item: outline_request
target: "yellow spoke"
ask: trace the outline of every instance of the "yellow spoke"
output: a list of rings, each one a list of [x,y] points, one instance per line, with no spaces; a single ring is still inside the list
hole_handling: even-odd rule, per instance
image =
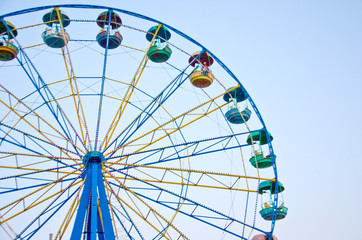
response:
[[[64,141],[65,140],[75,147],[80,151],[84,153],[82,150],[71,141],[67,138],[50,124],[43,118],[39,115],[33,110],[29,107],[21,100],[19,99],[13,94],[0,84],[0,88],[1,87],[9,94],[13,97],[24,106],[37,117],[37,118],[41,120],[54,130],[56,132],[63,137]],[[27,123],[29,125],[36,131],[38,132],[44,137],[51,143],[56,146],[58,145],[54,143],[54,142],[45,135],[45,133],[36,127],[27,120],[26,121],[25,116],[21,116],[18,112],[13,109],[3,101],[0,98],[0,102],[3,104],[19,117],[21,119]],[[66,155],[70,157],[67,152],[66,152],[60,148],[61,151]]]
[[[119,150],[120,149],[125,147],[132,143],[133,143],[140,139],[153,133],[163,127],[174,122],[178,119],[183,118],[188,115],[192,112],[208,104],[212,105],[213,101],[217,98],[224,95],[223,93],[215,98],[208,101],[198,106],[179,116],[172,119],[158,127],[155,128],[148,132],[121,146],[106,154],[104,155],[107,156]],[[133,152],[135,153],[139,152],[149,146],[176,132],[185,127],[189,125],[219,109],[226,105],[227,105],[227,103],[223,103],[225,104],[218,106],[213,109],[208,108],[208,110],[204,113],[200,113],[199,116],[192,120],[186,123],[179,124],[179,127],[166,134],[150,143],[146,144],[142,147],[135,151]],[[118,162],[124,159],[122,158],[119,160],[115,162]]]
[[[37,44],[25,47],[22,47],[23,51],[25,49],[41,46],[46,44],[44,43],[39,43],[41,44]]]
[[[209,175],[213,175],[230,177],[241,178],[251,179],[258,180],[262,180],[275,181],[275,179],[273,178],[266,178],[256,177],[243,175],[224,173],[220,173],[205,171],[201,170],[185,169],[178,168],[160,167],[148,165],[129,164],[123,163],[119,163],[107,162],[107,164],[115,164],[124,166],[128,166],[134,168],[141,168],[158,169],[172,171],[176,171],[192,173],[197,173]]]
[[[42,25],[50,23],[58,22],[58,20],[51,20],[53,21],[49,21],[40,23],[27,26],[16,28],[15,27],[13,31],[15,30],[19,30],[33,27]]]
[[[16,156],[14,155],[23,156],[37,157],[44,158],[55,159],[68,160],[72,160],[76,162],[77,165],[79,163],[75,161],[78,161],[82,159],[76,158],[64,157],[56,156],[46,155],[34,154],[20,153],[10,152],[0,151],[0,154],[10,154]]]
[[[164,221],[176,231],[184,238],[187,239],[187,237],[182,233],[170,222],[161,215],[150,206],[141,198],[140,197],[121,182],[106,169],[103,170],[109,175],[125,189],[129,192],[146,206],[155,214]],[[165,237],[165,234],[162,232],[161,234]]]
[[[0,208],[0,212],[1,211],[16,203],[21,201],[40,191],[53,184],[56,184],[65,178],[74,173],[80,170],[83,167],[79,167],[81,168],[76,169],[72,172],[65,175],[60,178],[53,181],[47,184],[24,196],[8,204],[3,207]]]
[[[9,176],[5,177],[7,178],[11,178],[23,176],[32,174],[37,173],[43,172],[50,173],[64,173],[66,174],[70,172],[63,171],[59,171],[59,169],[64,168],[71,167],[82,164],[80,162],[79,164],[75,164],[67,166],[62,167],[58,167],[47,169],[42,169],[26,168],[18,167],[4,166],[0,166],[0,170],[2,168],[6,168],[11,169],[33,171],[31,172],[26,172],[26,173]],[[80,174],[78,173],[74,173],[78,175]],[[4,179],[3,177],[2,179]]]
[[[178,168],[160,167],[148,165],[127,164],[121,163],[114,163],[110,162],[109,165],[115,164],[123,166],[131,167],[136,170],[152,178],[153,179],[140,179],[143,181],[157,183],[171,184],[180,185],[185,185],[198,187],[215,188],[219,189],[239,191],[256,192],[255,190],[250,190],[249,186],[247,182],[247,189],[233,187],[239,180],[244,179],[247,181],[248,179],[254,180],[269,181],[275,181],[275,178],[261,178],[260,176],[256,177],[243,175],[223,173],[219,173],[199,170],[186,169]],[[154,177],[148,173],[140,170],[138,168],[154,169],[159,170],[165,171],[163,178],[166,174],[167,171],[181,178],[182,182],[176,182],[166,181],[162,179],[158,179]],[[190,181],[189,183],[185,183],[182,181],[188,181],[188,179],[182,176],[182,172],[199,174],[201,175],[197,183]],[[199,184],[200,181],[203,176],[206,176],[210,178],[214,181],[222,185],[222,186],[209,185],[205,185]],[[214,178],[219,176],[224,177],[228,177],[228,180],[235,179],[228,184],[224,183],[216,178]],[[128,177],[126,178],[121,178],[119,179],[136,180],[136,178],[132,179]],[[176,173],[181,172],[181,176]]]
[[[0,164],[0,169],[3,168],[13,169],[20,170],[24,170],[28,171],[39,172],[44,171],[44,169],[28,168],[24,167],[19,167],[5,166],[1,166]],[[66,174],[71,173],[66,171],[51,170],[47,170],[47,173],[59,173]],[[76,175],[80,175],[80,173],[72,173]]]
[[[15,214],[0,222],[0,224],[2,224],[19,215],[33,208],[46,201],[63,192],[67,190],[67,188],[65,188],[49,196],[42,200],[37,203],[34,204],[27,207],[23,210]],[[82,182],[82,180],[78,180],[80,181],[73,183],[75,184],[70,185],[70,187],[73,187],[81,182]]]
[[[80,187],[68,211],[63,220],[55,237],[53,238],[56,240],[59,235],[60,235],[60,238],[58,239],[62,239],[63,235],[65,232],[69,223],[73,216],[80,202],[80,200],[79,196],[85,183],[85,179],[84,179],[81,186]],[[64,225],[64,227],[63,231],[61,231],[63,227]]]
[[[49,86],[55,84],[61,83],[69,81],[68,77],[67,79],[64,79],[52,82],[48,83],[47,82],[47,86]]]
[[[122,180],[133,180],[146,182],[151,183],[159,183],[176,185],[193,187],[212,188],[216,189],[225,190],[239,191],[246,192],[251,192],[256,193],[257,191],[255,190],[245,189],[226,186],[225,186],[205,185],[196,183],[175,182],[169,181],[160,180],[146,179],[142,179],[136,178],[132,176],[127,175],[127,178],[123,177],[117,177],[117,179]],[[231,185],[235,185],[235,182],[234,184]]]
[[[116,225],[116,221],[114,217],[114,212],[112,211],[113,207],[111,203],[111,195],[109,190],[107,189],[106,193],[107,195],[109,210],[110,208],[111,217],[113,225],[115,231],[116,239],[118,239],[118,233]]]
[[[105,137],[101,144],[101,148],[102,148],[104,144],[106,147],[109,143],[110,139],[111,139],[116,128],[126,107],[128,102],[131,97],[136,86],[146,66],[148,61],[148,57],[147,55],[150,49],[151,48],[160,28],[161,28],[162,24],[159,24],[157,29],[143,58],[133,78],[129,87],[126,92],[125,96],[120,105],[105,136],[108,136],[106,137]]]
[[[130,205],[122,199],[116,194],[112,191],[114,195],[115,195],[118,200],[124,204],[136,214],[147,223],[154,229],[158,232],[161,232],[161,230],[159,229],[150,222],[147,219],[140,211],[141,210],[136,210]],[[170,240],[170,238],[168,238],[163,234],[165,233],[161,233],[165,238]],[[106,180],[105,180],[108,185],[109,185],[109,182]],[[108,189],[109,189],[107,185],[106,187]],[[124,210],[126,211],[125,208]],[[133,224],[134,226],[134,223]]]
[[[142,52],[147,52],[147,51],[136,48],[129,46],[121,44],[121,46],[132,49],[133,50],[134,50]]]
[[[65,47],[65,48],[67,52],[71,73],[71,75],[69,71],[66,56],[65,58],[64,48],[61,49],[69,81],[72,93],[74,97],[73,98],[74,103],[77,114],[79,125],[81,132],[84,145],[86,146],[86,142],[82,126],[82,121],[80,117],[79,110],[77,104],[77,102],[74,95],[74,91],[72,82],[72,78],[74,80],[75,88],[77,93],[78,101],[80,107],[80,111],[82,115],[83,119],[83,123],[86,131],[86,136],[88,136],[88,142],[92,152],[92,148],[89,134],[88,130],[81,100],[77,84],[76,78],[72,64],[70,56],[70,52],[66,43]],[[61,30],[63,33],[65,32],[58,7],[55,7],[61,28]],[[65,43],[66,39],[64,34],[62,34],[63,40]]]

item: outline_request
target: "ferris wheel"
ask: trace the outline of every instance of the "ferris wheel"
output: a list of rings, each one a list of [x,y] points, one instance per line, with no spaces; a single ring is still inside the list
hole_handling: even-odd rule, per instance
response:
[[[7,239],[232,239],[277,239],[273,234],[276,221],[286,217],[287,211],[281,194],[285,187],[278,181],[275,154],[272,147],[273,136],[269,132],[252,98],[237,78],[214,54],[192,38],[171,26],[146,16],[120,9],[90,5],[60,5],[33,8],[10,13],[0,16],[0,160],[0,235]]]

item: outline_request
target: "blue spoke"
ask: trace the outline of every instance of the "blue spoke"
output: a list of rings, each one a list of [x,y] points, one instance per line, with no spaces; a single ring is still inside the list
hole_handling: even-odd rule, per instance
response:
[[[15,36],[14,38],[17,43],[19,47],[20,53],[25,57],[26,61],[26,65],[21,61],[19,57],[16,57],[20,65],[23,69],[30,80],[38,92],[40,96],[46,104],[51,113],[63,131],[63,132],[72,142],[72,138],[69,130],[66,124],[69,124],[79,140],[82,142],[80,137],[68,118],[60,107],[60,106],[56,99],[46,84],[38,71],[33,64],[28,56],[24,51],[20,45]],[[11,31],[2,17],[0,19],[10,33]],[[55,102],[57,111],[55,110],[54,106],[49,102]],[[63,125],[59,120],[59,116],[63,121]],[[34,75],[38,76],[38,80],[36,80]],[[75,150],[78,154],[78,151],[75,147]],[[58,113],[59,110],[60,116]],[[27,70],[25,66],[28,68]],[[41,91],[43,88],[43,92]]]
[[[185,82],[188,76],[182,77],[187,69],[190,65],[187,68],[170,82],[168,86],[159,93],[157,97],[153,98],[150,104],[144,109],[142,111],[113,141],[104,149],[103,153],[110,147],[114,144],[117,144],[116,146],[115,148],[119,148],[121,146],[141,127],[163,103],[165,103],[168,98]],[[116,152],[114,152],[108,157],[110,157]],[[121,137],[120,143],[119,141],[118,145],[117,143]]]
[[[100,123],[102,110],[103,97],[105,78],[107,62],[108,51],[109,45],[109,37],[110,33],[111,25],[112,10],[110,9],[108,13],[109,15],[107,22],[108,23],[107,30],[106,49],[105,47],[104,61],[102,77],[101,89],[100,94],[99,106],[98,111],[97,124],[96,128],[95,145],[94,149],[97,150],[98,139]]]
[[[0,123],[0,126],[3,126],[7,128],[11,131],[14,131],[19,133],[23,135],[23,137],[29,139],[40,147],[46,151],[43,146],[39,143],[36,141],[40,141],[41,143],[49,145],[57,148],[58,149],[71,153],[80,157],[82,156],[78,154],[77,153],[70,150],[69,149],[58,146],[52,143],[47,141],[31,135],[27,133],[16,128],[10,126],[3,123]],[[3,131],[0,127],[0,131],[4,132],[6,134],[7,134],[6,131]],[[3,141],[3,139],[1,139],[0,146]],[[51,154],[47,151],[47,153]],[[25,140],[24,141],[25,143]]]
[[[39,227],[28,234],[21,239],[28,237],[27,239],[31,239],[34,235],[35,234],[52,218],[64,205],[68,200],[72,198],[75,193],[79,191],[80,187],[78,187],[69,197],[58,204],[56,204],[60,206],[52,213],[51,214]],[[44,214],[45,214],[51,210],[53,209],[49,209],[49,210],[44,212]],[[39,218],[41,216],[40,214]],[[54,208],[57,206],[53,207]]]
[[[36,217],[18,234],[17,235],[15,239],[17,239],[21,238],[21,235],[37,220],[47,211],[47,209],[51,207],[64,193],[65,192],[74,184],[76,180],[80,178],[81,175],[80,175],[71,182],[56,198],[52,201],[50,205],[49,205]],[[46,221],[50,219],[61,207],[59,207]],[[75,192],[80,189],[78,188]],[[38,227],[37,232],[39,229]]]
[[[12,189],[8,191],[6,191],[0,192],[0,195],[3,194],[14,192],[25,190],[31,189],[34,188],[42,187],[50,183],[47,182],[45,183],[35,185],[27,186],[28,187],[18,188]],[[57,182],[64,182],[71,181],[77,178],[69,178],[71,179],[67,179],[59,181]]]
[[[37,170],[33,172],[30,172],[16,175],[10,176],[8,176],[0,178],[0,181],[7,179],[16,178],[25,178],[24,176],[32,175],[33,174],[37,174],[39,173],[52,171],[61,169],[70,167],[69,168],[82,164],[83,163],[79,163],[79,164],[66,165],[66,166],[57,167],[41,170]],[[52,180],[46,179],[44,180],[53,181],[53,178]],[[37,179],[35,180],[39,180],[41,179]],[[36,178],[31,178],[34,179]]]
[[[230,142],[231,139],[236,138],[241,135],[249,134],[249,132],[245,132],[243,133],[238,133],[233,135],[229,135],[223,136],[202,140],[188,142],[156,149],[148,150],[141,152],[126,154],[120,156],[116,156],[109,158],[109,160],[114,159],[120,158],[124,158],[139,155],[145,154],[147,155],[138,160],[131,164],[136,164],[149,165],[171,161],[172,161],[184,158],[197,156],[229,150],[237,148],[249,146],[248,144],[237,144],[231,145]],[[171,154],[165,155],[166,150],[172,149],[172,148],[176,150]],[[192,152],[188,154],[181,153],[188,149],[191,149],[194,148]],[[157,157],[150,158],[157,154],[161,155],[155,160],[153,160]],[[119,169],[122,170],[129,168],[133,168],[125,166],[126,167]],[[202,148],[198,147],[203,144],[204,144]]]
[[[142,235],[137,227],[134,223],[125,209],[123,205],[119,200],[118,197],[116,197],[117,201],[120,205],[124,213],[121,213],[120,210],[116,208],[115,209],[120,212],[124,218],[130,222],[131,226],[129,230],[128,231],[125,229],[127,233],[128,236],[130,236],[130,231],[131,233],[132,228],[136,228],[135,229],[137,233],[141,239],[144,239]],[[119,188],[123,188],[122,187],[111,182],[108,182],[107,180],[107,185],[108,185],[113,195],[117,196],[117,195],[112,188],[111,184]],[[121,222],[122,226],[125,226],[122,224]],[[114,209],[113,210],[114,212]],[[117,217],[118,219],[118,216]]]
[[[245,226],[249,228],[254,229],[263,233],[267,233],[260,229],[240,221],[215,210],[203,204],[197,202],[191,199],[172,192],[166,189],[161,188],[156,185],[140,179],[134,176],[124,172],[118,170],[108,166],[111,169],[123,175],[136,180],[141,183],[143,183],[154,188],[155,189],[169,194],[176,197],[180,198],[190,205],[195,207],[194,210],[197,208],[201,208],[217,216],[204,216],[194,215],[193,212],[187,212],[176,207],[172,206],[172,204],[166,204],[165,202],[157,200],[133,190],[132,191],[137,195],[143,198],[147,199],[160,205],[176,211],[178,211],[184,215],[197,220],[215,228],[219,229],[232,235],[239,237],[243,239],[248,239],[241,235],[234,232],[229,231],[227,228],[223,228],[212,223],[204,219],[209,218],[223,220],[228,222],[227,227],[232,223],[236,223],[241,225],[241,227]]]

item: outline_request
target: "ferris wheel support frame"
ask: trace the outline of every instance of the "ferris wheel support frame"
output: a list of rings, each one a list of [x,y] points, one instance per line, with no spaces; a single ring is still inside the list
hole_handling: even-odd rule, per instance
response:
[[[91,220],[91,239],[96,239],[94,233],[99,226],[101,220],[98,215],[102,215],[103,226],[107,225],[107,230],[104,226],[104,231],[113,234],[113,238],[106,234],[106,239],[114,239],[114,233],[107,203],[103,202],[108,198],[105,194],[105,187],[102,181],[103,177],[101,170],[101,163],[96,163],[89,163],[85,176],[86,178],[85,188],[83,190],[80,206],[78,210],[79,215],[81,215],[80,210],[82,213],[87,206],[88,202],[87,196],[90,195],[91,203],[97,205],[97,196],[95,188],[99,190],[99,199],[103,199],[100,207],[101,211],[92,211],[88,214]],[[204,51],[208,52],[220,65],[240,86],[245,93],[250,103],[253,107],[263,127],[261,130],[268,131],[258,109],[249,94],[234,74],[230,71],[228,67],[210,51],[202,45],[190,37],[176,29],[155,19],[139,14],[121,9],[103,6],[78,4],[62,4],[60,5],[51,5],[27,9],[14,12],[0,16],[0,20],[5,25],[9,32],[11,32],[9,28],[5,22],[4,18],[37,11],[44,10],[56,7],[59,8],[76,8],[99,9],[107,9],[112,11],[116,11],[163,25],[198,46]],[[69,140],[73,139],[68,126],[69,122],[63,114],[62,110],[54,97],[47,87],[39,73],[18,42],[20,53],[17,60],[25,72],[27,76],[31,81],[49,109],[56,119],[63,132]],[[267,134],[268,145],[273,164],[273,169],[275,177],[274,180],[278,186],[278,178],[276,168],[274,151],[271,142],[270,136]],[[102,78],[105,79],[106,61],[106,57],[108,49],[109,35],[109,30],[107,30],[107,46],[105,50],[105,58],[104,69]],[[273,232],[275,225],[275,221],[277,214],[276,207],[273,212],[271,230]],[[278,187],[276,187],[274,201],[274,207],[278,202]],[[80,224],[84,224],[84,222],[76,222],[72,231],[76,231],[76,225],[81,230]],[[74,145],[73,148],[80,157],[82,154]],[[75,133],[75,138],[81,138],[70,123]],[[21,60],[20,56],[24,56],[26,61]],[[270,233],[267,239],[273,239]],[[72,239],[79,239],[72,236]],[[57,119],[60,115],[61,120]],[[94,145],[97,146],[97,140]],[[53,106],[52,102],[56,103]],[[92,209],[95,209],[92,204]],[[34,77],[37,76],[38,80]],[[13,38],[17,41],[15,37]],[[101,109],[101,100],[100,107]]]

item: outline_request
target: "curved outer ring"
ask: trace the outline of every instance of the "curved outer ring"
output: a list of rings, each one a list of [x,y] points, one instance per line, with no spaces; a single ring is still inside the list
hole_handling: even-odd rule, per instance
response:
[[[262,123],[263,129],[267,131],[266,126],[258,109],[249,94],[238,79],[225,64],[210,51],[205,47],[201,44],[192,38],[180,31],[164,23],[152,18],[133,12],[121,9],[104,6],[95,5],[79,4],[61,4],[59,5],[51,5],[39,7],[32,8],[21,10],[6,14],[0,16],[0,21],[4,21],[4,18],[23,14],[28,13],[44,10],[56,7],[63,8],[75,8],[98,9],[103,9],[110,10],[110,9],[132,16],[136,17],[156,23],[159,23],[186,39],[198,46],[203,50],[209,53],[213,57],[214,61],[218,62],[224,69],[240,86],[246,94],[247,98],[252,106],[261,123]],[[278,188],[276,188],[274,200],[274,210],[271,227],[271,233],[272,235],[275,225],[276,217],[277,213],[276,211],[278,200]],[[270,138],[267,134],[268,145],[271,156],[275,156]],[[275,158],[273,158],[273,167],[276,183],[278,180],[276,165]]]

